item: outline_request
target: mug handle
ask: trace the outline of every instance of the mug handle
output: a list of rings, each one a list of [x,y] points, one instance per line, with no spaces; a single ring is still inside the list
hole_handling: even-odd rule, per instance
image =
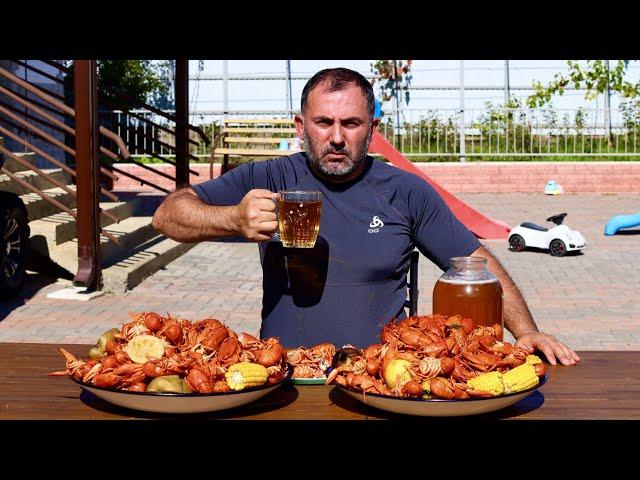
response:
[[[278,200],[280,197],[280,193],[278,193],[278,199],[273,199],[271,200],[274,202],[275,206],[276,221],[277,221],[279,226],[279,220],[278,219],[279,217]],[[272,236],[271,240],[277,242],[281,242],[281,238],[278,225],[277,229],[272,235]]]

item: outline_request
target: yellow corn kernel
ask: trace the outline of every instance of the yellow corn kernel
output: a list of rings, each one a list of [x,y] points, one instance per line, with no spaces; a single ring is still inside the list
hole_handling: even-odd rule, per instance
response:
[[[543,363],[541,359],[538,356],[534,355],[527,355],[525,363],[530,365],[539,364]]]
[[[494,371],[492,372],[488,372],[477,376],[467,381],[467,388],[486,392],[494,396],[500,395],[504,393],[503,376],[500,372]]]
[[[226,382],[231,389],[238,391],[243,389],[262,385],[266,383],[268,375],[268,371],[263,365],[247,362],[242,362],[231,365],[225,374]]]
[[[535,368],[532,364],[525,364],[518,366],[503,374],[503,380],[505,393],[513,393],[525,390],[538,384],[539,383],[539,379],[535,372]]]

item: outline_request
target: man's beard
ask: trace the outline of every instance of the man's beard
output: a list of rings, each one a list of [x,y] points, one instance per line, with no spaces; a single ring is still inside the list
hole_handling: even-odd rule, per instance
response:
[[[365,159],[368,152],[368,148],[370,141],[370,135],[353,149],[346,148],[346,146],[338,150],[330,145],[326,147],[319,152],[320,147],[313,142],[305,131],[304,138],[305,149],[311,165],[318,169],[325,175],[335,177],[342,177],[351,174]],[[341,162],[332,162],[326,159],[325,156],[332,153],[344,155]]]

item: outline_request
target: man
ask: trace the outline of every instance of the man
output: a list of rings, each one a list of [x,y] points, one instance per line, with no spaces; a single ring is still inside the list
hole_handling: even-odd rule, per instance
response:
[[[530,351],[540,349],[551,363],[573,364],[580,359],[573,351],[552,336],[539,332],[524,301],[513,282],[495,259],[451,212],[439,195],[423,179],[367,156],[368,147],[377,125],[374,115],[374,95],[370,83],[359,73],[343,68],[322,70],[312,77],[302,91],[301,113],[294,118],[298,135],[305,143],[306,152],[241,166],[216,179],[172,193],[157,210],[153,220],[154,227],[172,239],[183,242],[195,242],[240,235],[249,240],[258,242],[263,270],[263,301],[261,337],[277,336],[286,347],[308,346],[327,341],[340,346],[347,343],[362,347],[379,342],[380,329],[391,319],[405,317],[406,275],[411,252],[415,247],[443,270],[448,269],[450,257],[475,255],[487,258],[489,269],[499,278],[504,290],[505,325],[517,340],[517,344]],[[287,249],[272,238],[278,227],[274,200],[279,190],[319,190],[323,196],[323,209],[318,239],[313,249]]]

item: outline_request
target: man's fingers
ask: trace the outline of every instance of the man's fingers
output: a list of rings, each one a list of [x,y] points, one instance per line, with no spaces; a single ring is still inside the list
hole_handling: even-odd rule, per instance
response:
[[[555,355],[554,351],[549,342],[543,340],[537,343],[537,348],[544,354],[551,365],[555,365],[557,364]]]
[[[269,235],[265,235],[260,233],[256,233],[254,237],[250,238],[250,240],[258,242],[271,240],[269,239],[273,238]]]
[[[272,233],[276,231],[278,227],[278,222],[274,221],[264,221],[260,223],[259,232],[262,233]]]
[[[274,212],[276,207],[275,203],[272,199],[264,198],[260,198],[256,200],[255,200],[253,204],[255,207],[262,211],[270,212]]]
[[[265,189],[254,189],[249,192],[247,192],[256,198],[274,199],[277,198],[278,193]]]

